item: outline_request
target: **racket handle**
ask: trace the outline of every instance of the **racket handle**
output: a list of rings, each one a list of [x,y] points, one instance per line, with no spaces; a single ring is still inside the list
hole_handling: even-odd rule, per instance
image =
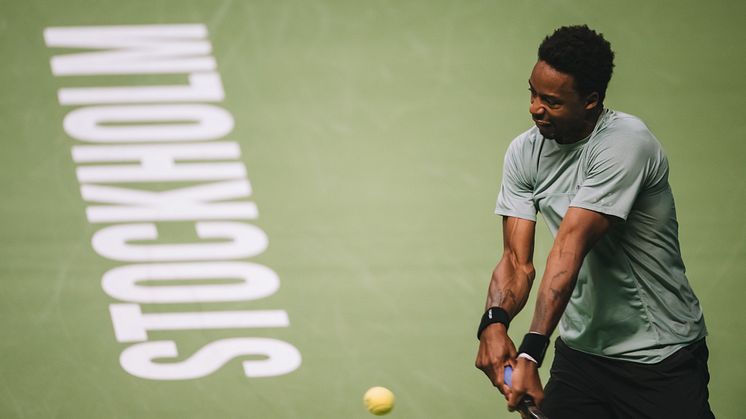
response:
[[[523,419],[548,419],[548,417],[536,406],[532,396],[525,395],[520,401],[517,408]],[[512,367],[508,366],[505,366],[504,371],[504,382],[510,387],[512,387]]]

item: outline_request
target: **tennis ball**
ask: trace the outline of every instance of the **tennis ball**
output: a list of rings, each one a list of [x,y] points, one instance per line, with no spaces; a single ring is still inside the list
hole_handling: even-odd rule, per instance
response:
[[[365,407],[374,415],[384,415],[388,413],[392,410],[395,398],[394,394],[388,389],[384,387],[376,386],[367,390],[363,398]]]

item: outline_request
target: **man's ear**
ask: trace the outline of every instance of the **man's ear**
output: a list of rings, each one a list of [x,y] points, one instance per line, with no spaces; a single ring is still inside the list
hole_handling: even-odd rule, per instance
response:
[[[585,102],[585,106],[584,106],[586,110],[591,110],[597,106],[599,105],[600,97],[599,93],[594,91],[586,97]]]

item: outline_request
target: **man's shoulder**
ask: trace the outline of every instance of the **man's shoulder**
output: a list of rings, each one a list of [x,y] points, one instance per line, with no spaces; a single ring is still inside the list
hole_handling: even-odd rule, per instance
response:
[[[633,167],[637,164],[653,164],[657,167],[665,163],[666,157],[662,145],[642,120],[636,116],[616,111],[611,111],[606,120],[603,127],[591,141],[588,155],[591,161],[599,161],[612,162],[626,166]]]
[[[660,148],[660,143],[644,121],[640,118],[636,116],[622,112],[610,110],[602,127],[598,132],[596,136],[597,138],[596,145],[605,148],[607,147],[627,149],[632,148],[642,148],[651,151],[656,150]]]
[[[508,151],[514,153],[522,153],[530,152],[535,146],[542,138],[537,128],[535,126],[528,129],[517,136],[510,142],[509,146]]]
[[[629,137],[639,137],[640,139],[647,140],[655,138],[647,125],[641,118],[634,115],[614,110],[609,110],[602,132],[608,135],[621,135]]]

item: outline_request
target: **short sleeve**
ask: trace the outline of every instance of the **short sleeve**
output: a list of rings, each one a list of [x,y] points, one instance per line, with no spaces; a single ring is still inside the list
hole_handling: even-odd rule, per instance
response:
[[[611,137],[604,140],[608,143],[592,154],[586,168],[585,178],[579,186],[570,206],[584,208],[626,220],[639,194],[646,185],[652,170],[659,167],[663,155],[658,142],[653,138],[633,138]]]
[[[512,142],[505,155],[502,180],[495,211],[497,215],[510,216],[535,221],[537,212],[533,199],[534,189],[534,182],[530,173],[531,161],[530,149],[520,137]]]

